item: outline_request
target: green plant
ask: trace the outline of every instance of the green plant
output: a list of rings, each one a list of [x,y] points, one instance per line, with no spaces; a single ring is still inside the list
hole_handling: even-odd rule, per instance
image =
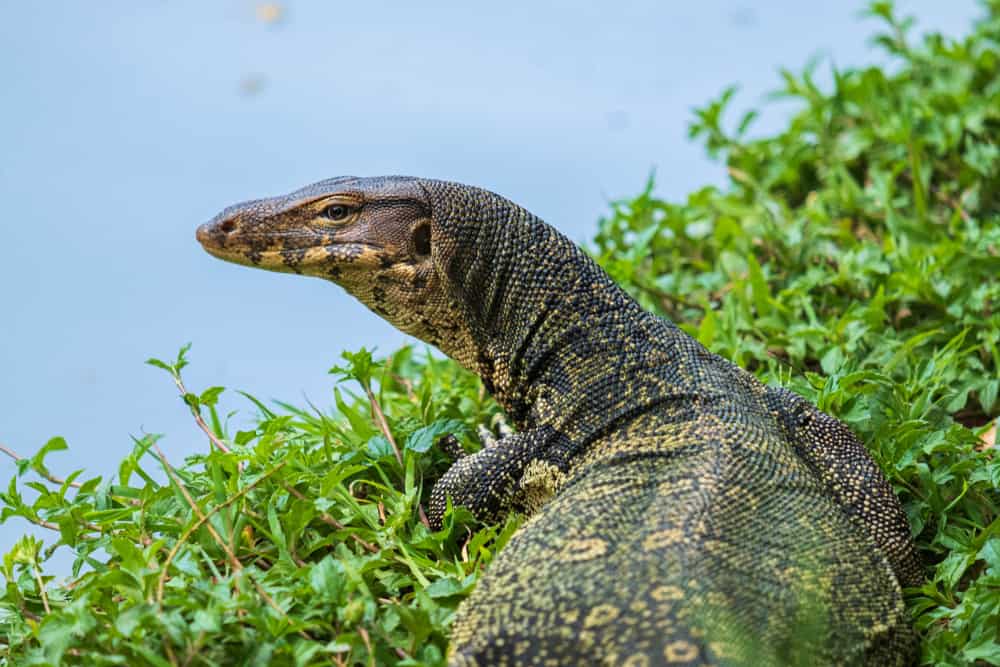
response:
[[[430,445],[443,433],[462,435],[472,423],[497,410],[474,378],[447,361],[414,357],[408,348],[377,364],[366,350],[345,354],[346,365],[331,371],[362,386],[361,394],[335,389],[336,416],[279,403],[274,411],[245,393],[260,417],[250,429],[233,431],[217,411],[223,388],[214,386],[198,394],[188,392],[180,375],[186,363],[186,346],[171,364],[153,358],[148,363],[168,371],[212,444],[210,453],[173,468],[151,434],[136,439],[133,451],[120,465],[116,480],[84,479],[78,470],[62,481],[46,468],[46,456],[67,446],[61,438],[53,439],[33,457],[20,459],[18,476],[3,495],[2,519],[18,516],[59,533],[58,542],[75,550],[72,585],[56,587],[42,569],[53,548],[28,535],[5,556],[1,570],[7,583],[0,605],[6,662],[28,665],[89,664],[289,664],[441,664],[447,641],[447,626],[457,604],[474,586],[478,573],[519,524],[515,516],[501,526],[475,527],[465,511],[449,515],[442,531],[430,532],[420,504],[424,477],[440,475],[447,463]],[[22,486],[35,492],[34,502],[24,500]],[[34,474],[45,480],[17,482]]]
[[[702,189],[676,204],[655,197],[652,180],[639,196],[613,203],[591,247],[595,258],[646,307],[671,317],[706,345],[771,382],[789,386],[850,423],[880,462],[903,499],[928,568],[928,582],[907,595],[928,664],[1000,663],[1000,466],[993,453],[1000,387],[1000,2],[992,0],[969,36],[954,42],[932,33],[916,43],[886,1],[870,4],[888,30],[875,38],[896,59],[893,67],[833,71],[831,91],[815,83],[815,68],[785,76],[783,94],[801,103],[784,132],[750,139],[753,111],[727,129],[731,90],[699,111],[690,133],[729,166],[727,187]],[[0,663],[7,664],[441,664],[454,609],[519,523],[516,516],[499,526],[479,526],[461,509],[449,514],[442,532],[429,531],[420,504],[448,463],[431,443],[449,431],[471,446],[467,433],[498,411],[477,379],[448,362],[402,350],[379,362],[363,349],[333,371],[362,390],[337,387],[331,410],[262,403],[244,394],[257,414],[254,424],[239,431],[221,411],[222,387],[191,394],[183,384],[186,347],[173,362],[150,361],[169,373],[206,437],[206,453],[173,467],[150,434],[138,438],[114,479],[86,478],[80,470],[61,480],[46,467],[50,455],[67,446],[57,437],[20,464],[1,499],[0,521],[18,517],[53,531],[51,544],[26,536],[2,560],[5,588],[0,599]],[[72,581],[59,584],[46,570],[46,561],[59,544],[75,553]]]

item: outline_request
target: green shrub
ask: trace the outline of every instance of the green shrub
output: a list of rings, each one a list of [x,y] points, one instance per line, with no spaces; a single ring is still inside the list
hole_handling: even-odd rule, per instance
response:
[[[428,479],[440,476],[449,462],[430,445],[444,432],[460,436],[498,410],[477,379],[448,361],[414,357],[409,349],[400,350],[387,362],[375,364],[367,351],[343,354],[348,365],[333,370],[362,390],[335,389],[336,416],[280,403],[273,409],[244,394],[260,418],[251,429],[233,432],[219,414],[220,386],[188,394],[180,374],[187,362],[185,347],[174,362],[149,361],[172,375],[184,400],[219,445],[173,469],[151,435],[140,437],[113,481],[94,478],[80,483],[79,470],[62,481],[47,470],[45,456],[67,446],[54,438],[35,457],[20,460],[18,478],[40,476],[46,483],[14,479],[3,497],[2,519],[17,516],[59,532],[58,543],[75,551],[72,585],[52,585],[42,569],[51,550],[32,537],[23,538],[2,562],[7,587],[0,601],[0,616],[7,660],[18,665],[190,664],[194,665],[441,664],[447,643],[447,628],[457,603],[473,588],[479,571],[517,527],[518,519],[470,531],[471,517],[464,510],[449,516],[442,532],[430,532],[418,507]],[[22,487],[30,488],[37,498],[29,504],[22,498]]]
[[[971,35],[955,43],[933,34],[914,44],[887,2],[870,6],[888,28],[877,39],[896,60],[890,68],[835,71],[830,93],[814,83],[813,70],[784,76],[784,94],[800,101],[801,109],[778,136],[747,138],[754,114],[746,114],[731,132],[724,120],[732,90],[699,111],[690,131],[729,166],[727,187],[702,189],[678,204],[655,198],[652,183],[634,199],[614,203],[592,246],[593,255],[644,305],[677,321],[706,345],[771,382],[789,386],[850,423],[885,469],[903,499],[928,569],[928,582],[907,595],[929,664],[1000,663],[1000,467],[986,441],[995,436],[1000,368],[1000,2],[991,0]],[[454,609],[519,523],[516,516],[500,526],[478,526],[463,510],[450,514],[441,533],[428,531],[421,512],[431,484],[449,464],[431,443],[448,431],[472,447],[471,428],[498,412],[477,379],[447,362],[404,349],[377,363],[367,351],[347,355],[331,411],[243,399],[259,417],[248,430],[234,430],[220,408],[221,387],[189,394],[181,379],[185,349],[174,362],[150,361],[171,374],[193,414],[218,443],[174,468],[149,434],[139,438],[114,479],[85,478],[80,470],[61,480],[46,467],[47,456],[67,446],[59,437],[25,460],[1,497],[0,521],[18,517],[53,531],[50,544],[25,536],[2,561],[5,588],[0,599],[0,664],[70,664],[441,664]],[[60,544],[75,554],[71,582],[57,582],[45,563]]]
[[[964,664],[978,659],[1000,665],[1000,503],[1000,465],[979,437],[996,432],[1000,370],[1000,2],[993,2],[971,35],[955,43],[933,34],[916,47],[907,40],[907,22],[895,18],[888,3],[876,2],[870,9],[884,19],[889,31],[876,38],[896,59],[893,75],[877,68],[832,72],[833,92],[825,93],[815,85],[811,68],[798,77],[785,71],[782,95],[799,101],[802,108],[780,135],[753,140],[744,138],[754,115],[745,115],[731,133],[722,121],[733,90],[698,112],[690,133],[727,162],[730,181],[726,189],[704,188],[677,204],[655,199],[651,184],[638,198],[613,204],[613,214],[601,221],[595,253],[610,274],[648,308],[671,317],[708,347],[774,383],[787,385],[848,422],[868,445],[903,499],[928,568],[929,582],[910,598],[927,663]]]

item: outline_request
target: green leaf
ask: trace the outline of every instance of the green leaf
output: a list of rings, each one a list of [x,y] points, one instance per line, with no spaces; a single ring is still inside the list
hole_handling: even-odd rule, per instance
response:
[[[201,405],[212,406],[216,405],[219,395],[226,389],[221,386],[213,386],[201,393],[198,400]]]
[[[978,637],[963,648],[962,653],[962,657],[969,662],[982,661],[995,665],[1000,664],[1000,643],[987,635]]]
[[[383,435],[375,435],[368,440],[367,447],[367,452],[373,459],[390,458],[394,458],[395,455],[390,442]]]
[[[938,577],[944,585],[950,588],[954,586],[962,576],[974,560],[974,556],[963,552],[956,551],[949,554],[937,567]]]
[[[192,631],[207,633],[216,633],[222,628],[221,621],[218,612],[210,608],[208,609],[201,609],[195,610],[191,627]]]
[[[441,436],[448,434],[461,435],[466,430],[463,422],[453,419],[439,420],[427,426],[422,427],[413,432],[405,444],[405,449],[420,453],[428,451],[437,440]]]
[[[159,359],[154,358],[150,358],[145,361],[146,364],[159,368],[168,372],[171,372],[172,370],[171,366],[165,362]]]
[[[711,346],[715,340],[718,327],[718,320],[713,310],[709,308],[705,308],[704,315],[699,326],[697,333],[697,339],[702,345]]]
[[[772,311],[771,306],[769,289],[761,268],[755,257],[752,254],[747,256],[747,262],[751,287],[754,301],[754,305],[759,316],[767,316]]]
[[[448,577],[439,579],[425,589],[426,594],[433,598],[448,597],[459,593],[462,589],[460,582],[453,578]]]
[[[283,557],[288,557],[287,548],[287,544],[281,522],[278,517],[276,507],[274,502],[268,504],[267,509],[267,514],[268,524],[270,531],[270,535]]]
[[[354,352],[346,351],[342,352],[341,357],[348,362],[347,366],[335,366],[330,369],[329,373],[338,375],[343,379],[352,378],[356,380],[364,387],[370,387],[371,379],[375,365],[371,352],[365,348],[361,348],[358,352]]]
[[[50,439],[40,449],[30,460],[30,467],[44,476],[48,476],[49,472],[44,463],[45,458],[52,452],[66,450],[68,446],[64,438],[56,436]]]

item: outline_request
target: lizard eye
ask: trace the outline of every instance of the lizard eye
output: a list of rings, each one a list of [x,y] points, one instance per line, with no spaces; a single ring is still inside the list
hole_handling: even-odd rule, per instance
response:
[[[350,216],[351,208],[342,204],[334,204],[324,208],[321,212],[322,216],[327,218],[332,221],[341,221]]]

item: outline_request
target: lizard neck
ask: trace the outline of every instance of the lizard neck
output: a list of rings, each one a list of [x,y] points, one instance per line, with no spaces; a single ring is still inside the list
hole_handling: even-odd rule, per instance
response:
[[[434,213],[439,225],[460,242],[443,267],[457,303],[463,304],[473,350],[463,363],[477,374],[520,429],[550,427],[563,436],[568,458],[610,429],[658,403],[677,399],[677,388],[694,386],[678,381],[691,366],[690,359],[704,349],[669,322],[647,312],[611,280],[597,264],[562,234],[521,208],[493,194],[472,189],[471,196],[490,200],[477,208],[489,217],[472,221],[458,215],[450,218]],[[456,210],[471,210],[468,205],[457,205]]]

